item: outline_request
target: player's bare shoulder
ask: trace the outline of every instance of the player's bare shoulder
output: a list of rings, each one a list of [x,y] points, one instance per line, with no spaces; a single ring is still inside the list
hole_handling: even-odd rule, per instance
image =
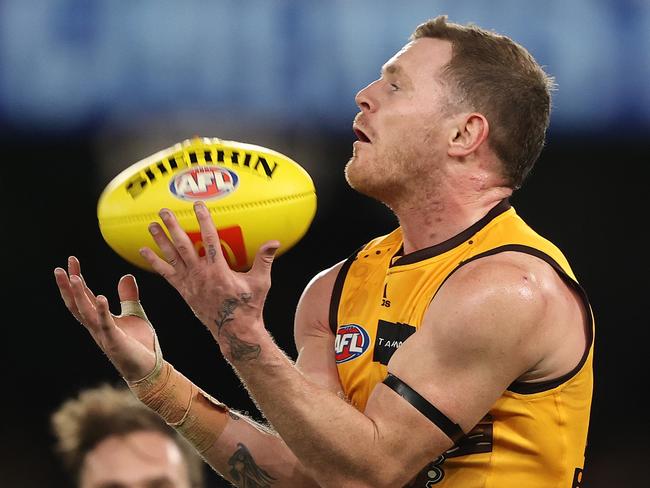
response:
[[[486,344],[496,342],[506,350],[517,351],[530,366],[520,380],[538,380],[562,374],[568,371],[580,361],[587,340],[585,331],[586,313],[583,303],[576,292],[548,263],[532,255],[518,252],[503,252],[467,263],[450,276],[431,303],[427,315],[432,318],[440,314],[456,314],[462,317],[458,320],[440,321],[463,329],[447,331],[465,341],[473,339]]]

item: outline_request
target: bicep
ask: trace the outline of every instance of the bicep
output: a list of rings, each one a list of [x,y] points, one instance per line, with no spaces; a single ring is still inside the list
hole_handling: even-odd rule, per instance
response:
[[[388,363],[388,371],[402,384],[396,389],[410,390],[416,394],[400,393],[381,382],[372,391],[364,412],[374,423],[385,450],[386,457],[391,458],[413,476],[425,465],[435,459],[453,446],[458,437],[469,432],[489,410],[507,386],[484,372],[492,366],[487,359],[472,358],[453,363],[431,358],[437,353],[430,342],[424,339],[424,334],[416,333],[404,342]]]
[[[325,332],[321,334],[304,337],[298,350],[298,356],[296,362],[296,366],[307,379],[313,383],[338,395],[343,391],[339,380],[338,373],[334,359],[334,337],[332,333]]]
[[[497,286],[494,292],[483,283],[477,284],[476,293],[472,293],[472,284],[461,278],[454,283],[452,279],[431,303],[419,330],[403,343],[388,362],[388,371],[414,390],[453,424],[458,424],[464,433],[468,433],[484,416],[508,387],[531,364],[530,340],[525,339],[527,332],[539,319],[540,307],[521,299],[521,288],[515,282],[509,291],[506,286]],[[410,467],[413,475],[428,462],[452,447],[453,443],[444,430],[445,420],[436,415],[426,416],[411,403],[381,382],[374,389],[369,399],[365,413],[376,424],[377,431],[390,455],[397,456],[401,465]]]
[[[341,262],[314,277],[307,286],[300,299],[296,311],[294,323],[294,335],[298,356],[296,362],[296,366],[308,380],[338,395],[342,391],[334,356],[334,334],[329,326],[329,309],[334,283],[343,262]]]

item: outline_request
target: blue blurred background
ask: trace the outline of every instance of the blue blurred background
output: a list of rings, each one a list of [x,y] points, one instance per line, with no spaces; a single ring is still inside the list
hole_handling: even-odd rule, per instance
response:
[[[305,1],[139,1],[135,2],[86,0],[4,1],[1,13],[0,82],[0,106],[4,120],[20,127],[74,130],[97,124],[123,124],[150,117],[176,117],[180,111],[214,119],[251,119],[289,126],[345,128],[356,111],[351,95],[375,77],[382,63],[405,41],[415,25],[435,13],[444,12],[457,22],[474,22],[513,37],[527,47],[557,79],[560,89],[555,100],[554,131],[627,131],[626,126],[650,125],[650,95],[647,82],[650,74],[650,2],[639,0],[582,0],[537,2],[516,0],[478,1]]]
[[[647,384],[648,317],[645,311],[648,289],[646,178],[650,147],[650,0],[499,0],[485,1],[287,0],[185,0],[0,0],[0,139],[5,166],[0,174],[5,223],[1,241],[6,272],[3,299],[5,314],[13,309],[19,320],[3,320],[2,356],[5,386],[0,409],[0,485],[4,487],[70,486],[53,454],[48,415],[60,402],[83,387],[119,378],[85,332],[68,315],[58,297],[51,271],[73,253],[81,258],[88,281],[117,304],[114,287],[120,275],[135,271],[141,285],[144,303],[157,328],[166,357],[193,380],[227,403],[260,416],[211,340],[176,294],[160,278],[131,268],[105,245],[96,224],[95,206],[101,189],[122,169],[156,151],[194,135],[237,140],[275,148],[300,162],[313,176],[320,204],[311,230],[295,248],[278,259],[266,314],[269,328],[287,353],[295,357],[291,327],[293,310],[302,289],[315,273],[337,262],[373,236],[392,230],[396,221],[382,205],[354,193],[344,183],[343,168],[351,153],[354,94],[377,77],[381,65],[404,44],[417,24],[442,13],[457,23],[473,22],[511,37],[527,47],[558,83],[547,146],[528,183],[513,199],[516,208],[539,231],[564,249],[591,298],[597,318],[595,395],[584,485],[594,487],[635,486],[644,479],[650,429],[642,396]],[[209,473],[211,486],[224,486],[216,475]]]

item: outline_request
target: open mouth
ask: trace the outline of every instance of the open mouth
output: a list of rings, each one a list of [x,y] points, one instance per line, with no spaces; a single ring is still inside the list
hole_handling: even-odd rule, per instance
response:
[[[357,137],[359,141],[367,143],[371,142],[367,135],[361,130],[357,127],[353,127],[354,132]]]

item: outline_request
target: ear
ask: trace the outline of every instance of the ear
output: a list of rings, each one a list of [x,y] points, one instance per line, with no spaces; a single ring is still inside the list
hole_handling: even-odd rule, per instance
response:
[[[459,158],[465,157],[476,151],[479,146],[487,139],[489,132],[489,125],[485,116],[479,113],[471,113],[464,116],[453,129],[448,141],[448,156]]]

